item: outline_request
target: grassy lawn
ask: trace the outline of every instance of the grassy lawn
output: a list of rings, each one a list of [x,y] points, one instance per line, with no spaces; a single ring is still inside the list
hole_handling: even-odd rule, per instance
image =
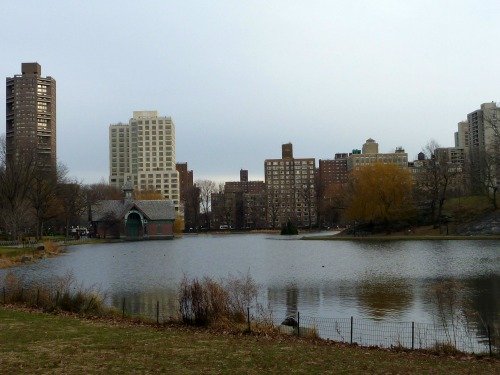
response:
[[[252,374],[273,373],[393,373],[492,374],[500,372],[500,361],[487,358],[482,359],[441,357],[419,353],[392,352],[381,350],[339,346],[322,342],[291,338],[271,338],[263,336],[222,334],[215,334],[207,331],[178,327],[156,327],[119,322],[88,320],[72,317],[27,312],[0,308],[0,368],[3,374],[36,373],[59,373],[70,374],[93,373],[248,373]]]

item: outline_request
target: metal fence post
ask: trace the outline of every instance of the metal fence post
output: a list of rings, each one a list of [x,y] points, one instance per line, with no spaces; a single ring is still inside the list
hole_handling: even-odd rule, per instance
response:
[[[414,322],[412,322],[412,331],[411,346],[412,351],[414,348]]]
[[[352,345],[353,341],[353,318],[351,315],[350,324],[350,342]]]
[[[6,290],[4,286],[3,288],[3,301],[5,305],[6,303]]]
[[[55,305],[57,306],[58,305],[59,297],[59,289],[56,294],[56,298]]]
[[[124,318],[125,314],[125,296],[122,301],[122,318]]]
[[[489,348],[489,352],[490,356],[492,356],[492,352],[491,339],[491,332],[490,327],[491,326],[487,325],[488,341]]]
[[[37,288],[37,292],[36,303],[37,308],[39,304],[39,288]]]
[[[247,318],[248,330],[249,334],[251,332],[250,317],[250,310],[248,306],[247,308]]]
[[[159,323],[159,301],[157,301],[156,308],[156,321],[158,325]]]
[[[297,315],[297,334],[299,338],[300,336],[300,313],[298,310]]]

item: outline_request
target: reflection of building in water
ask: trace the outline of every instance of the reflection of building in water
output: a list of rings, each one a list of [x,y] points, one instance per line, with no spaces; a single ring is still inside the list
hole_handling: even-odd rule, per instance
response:
[[[289,285],[286,289],[286,315],[289,316],[296,315],[298,308],[298,290],[296,286],[297,285]]]
[[[172,317],[177,317],[179,312],[178,295],[177,290],[171,289],[162,289],[162,290],[140,293],[117,293],[111,295],[111,305],[115,308],[121,311],[123,307],[123,303],[125,298],[125,310],[127,315],[138,315],[148,317],[155,319],[156,315],[157,302],[159,302],[160,312],[160,319],[165,320]]]
[[[411,287],[404,280],[392,278],[376,279],[371,279],[361,280],[357,288],[357,294],[358,302],[361,308],[369,316],[373,318],[383,318],[387,315],[397,315],[402,313],[409,308],[413,300],[413,293]]]
[[[272,287],[268,289],[268,300],[269,306],[274,314],[275,314],[277,319],[282,319],[288,316],[296,316],[298,311],[300,311],[299,302],[304,306],[302,307],[319,306],[320,302],[320,288],[314,288],[300,289],[294,284],[289,284],[282,288],[278,286]]]

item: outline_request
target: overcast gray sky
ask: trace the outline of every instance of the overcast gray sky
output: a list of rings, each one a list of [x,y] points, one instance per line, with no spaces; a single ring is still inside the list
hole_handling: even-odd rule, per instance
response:
[[[71,175],[89,183],[108,178],[108,127],[110,123],[128,121],[134,110],[156,110],[175,119],[177,162],[187,161],[198,179],[232,180],[238,178],[240,168],[249,169],[250,179],[263,178],[263,159],[280,157],[282,143],[293,142],[295,157],[332,158],[335,152],[349,152],[370,137],[377,140],[383,153],[402,145],[412,159],[431,138],[444,146],[452,146],[457,124],[483,102],[500,101],[500,1],[379,0],[375,1],[292,1],[187,1],[92,1],[12,1],[2,0],[0,15],[0,75],[4,77],[20,74],[21,62],[40,62],[43,76],[50,75],[57,80],[58,159],[69,167]],[[0,116],[5,120],[5,107],[1,105]],[[0,99],[5,102],[5,89]]]

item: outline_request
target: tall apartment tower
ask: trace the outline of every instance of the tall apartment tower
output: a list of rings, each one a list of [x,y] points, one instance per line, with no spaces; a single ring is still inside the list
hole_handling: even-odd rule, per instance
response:
[[[109,130],[110,174],[110,184],[119,188],[123,186],[126,181],[130,180],[138,191],[155,191],[161,193],[165,199],[171,199],[178,211],[180,197],[179,174],[176,169],[175,148],[175,127],[171,118],[158,116],[158,111],[134,111],[133,115],[128,124],[120,123],[110,125]]]
[[[264,163],[265,173],[265,182],[267,194],[267,217],[268,225],[273,228],[278,227],[290,220],[294,221],[298,226],[307,226],[314,225],[316,221],[315,182],[315,158],[293,158],[293,152],[292,143],[282,145],[282,159],[266,159]]]
[[[457,124],[458,130],[455,134],[455,147],[458,148],[462,148],[467,152],[468,152],[469,142],[469,125],[468,121],[462,121]]]
[[[471,165],[471,171],[477,176],[482,174],[486,171],[491,175],[494,185],[498,188],[500,180],[500,163],[498,160],[498,155],[500,147],[500,138],[498,132],[500,128],[500,107],[494,102],[481,104],[480,109],[470,113],[467,115],[468,129],[468,148],[469,158]],[[490,156],[491,160],[487,162],[486,154]],[[473,184],[477,182],[473,177]]]
[[[485,103],[481,104],[480,109],[470,113],[467,116],[467,121],[469,126],[468,133],[468,145],[471,152],[476,151],[483,151],[497,147],[497,138],[495,135],[495,127],[500,126],[500,107],[498,107],[494,101],[490,103]]]
[[[22,74],[6,78],[6,155],[8,164],[14,161],[20,156],[31,156],[30,152],[34,156],[38,169],[44,172],[56,172],[56,81],[51,77],[41,77],[41,66],[36,63],[22,63],[21,68]]]

